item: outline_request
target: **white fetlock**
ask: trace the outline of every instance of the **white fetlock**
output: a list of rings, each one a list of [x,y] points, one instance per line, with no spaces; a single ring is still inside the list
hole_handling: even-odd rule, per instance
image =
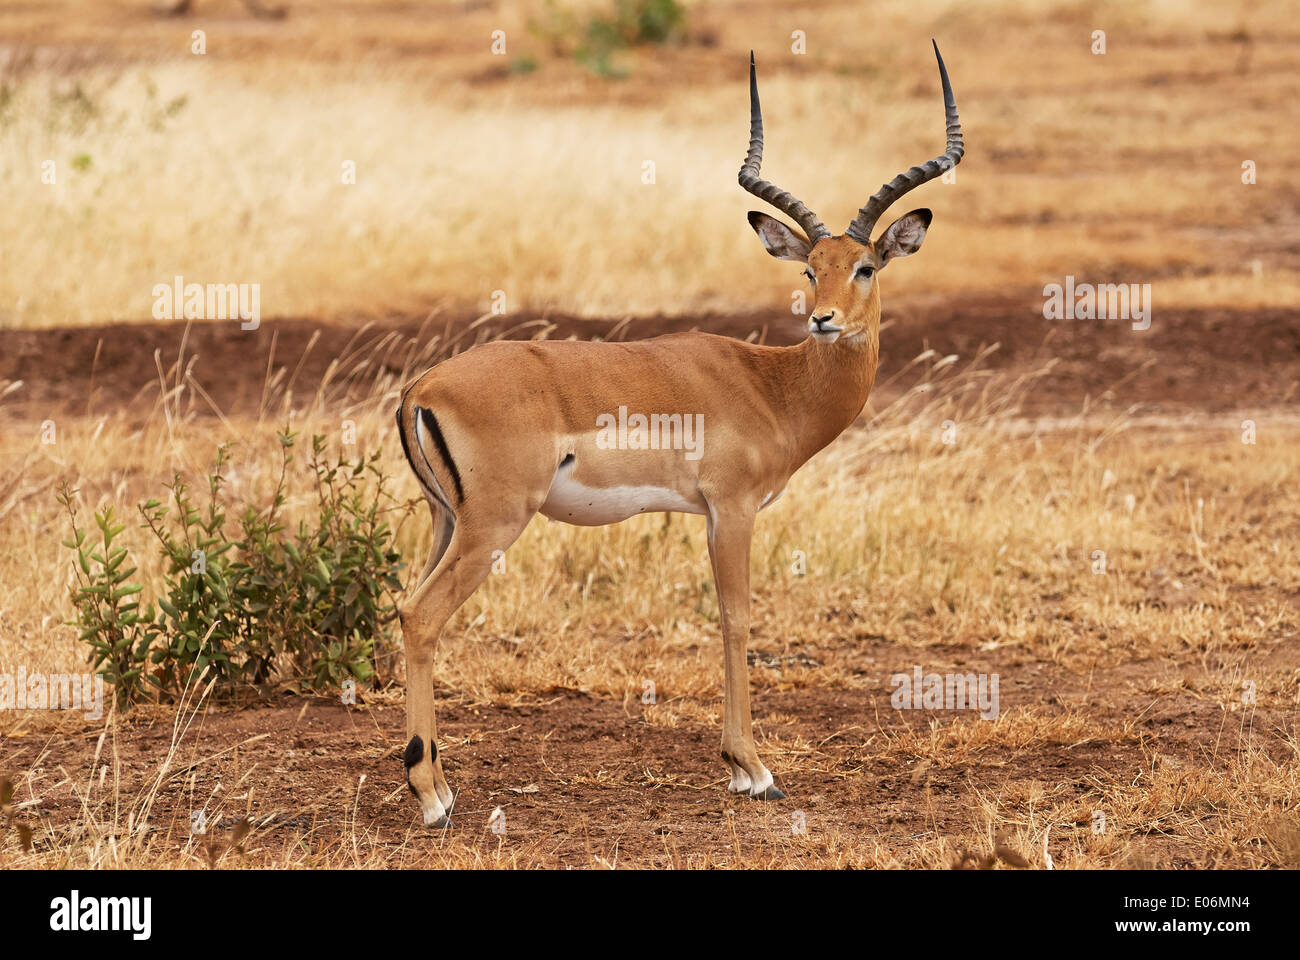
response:
[[[764,766],[757,778],[752,779],[748,792],[750,796],[759,796],[765,793],[769,788],[773,786],[773,778],[771,773]]]
[[[728,787],[729,792],[736,793],[748,793],[751,788],[751,781],[747,772],[737,765],[733,769],[732,777]]]
[[[446,810],[443,804],[437,797],[435,792],[433,797],[426,803],[421,797],[421,805],[424,825],[437,828],[446,826],[448,822]]]
[[[435,786],[436,796],[443,808],[445,815],[449,816],[453,813],[454,798],[454,794],[444,782],[435,777]]]

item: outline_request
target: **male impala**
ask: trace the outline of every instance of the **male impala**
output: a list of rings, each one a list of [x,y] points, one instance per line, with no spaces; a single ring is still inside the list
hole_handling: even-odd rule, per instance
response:
[[[881,303],[876,274],[893,260],[918,250],[932,218],[929,209],[911,210],[872,241],[870,235],[880,215],[899,197],[953,167],[963,157],[963,141],[950,83],[935,45],[946,111],[947,147],[942,156],[900,174],[871,197],[842,236],[833,236],[804,204],[759,176],[764,134],[751,53],[751,140],[739,177],[740,185],[797,221],[802,233],[759,211],[747,215],[769,255],[805,263],[815,298],[806,341],[788,348],[761,346],[696,331],[625,343],[560,341],[487,343],[439,364],[406,389],[396,419],[406,456],[428,501],[435,528],[432,550],[420,581],[400,611],[408,666],[406,776],[428,825],[445,825],[453,803],[438,754],[431,668],[439,635],[446,622],[487,576],[495,551],[508,549],[536,513],[577,525],[608,525],[645,512],[677,511],[703,515],[721,612],[725,673],[722,757],[730,768],[730,791],[770,800],[784,797],[756,752],[751,729],[746,652],[749,631],[751,538],[756,512],[778,499],[793,473],[849,426],[865,405],[877,370]],[[642,424],[657,413],[660,426],[701,423],[704,431],[686,453],[676,444],[648,443]],[[618,416],[621,442],[611,443],[610,423]]]

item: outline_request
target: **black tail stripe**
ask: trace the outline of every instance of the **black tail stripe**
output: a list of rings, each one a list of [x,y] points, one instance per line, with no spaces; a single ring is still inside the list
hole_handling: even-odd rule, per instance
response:
[[[463,502],[463,488],[459,471],[452,457],[442,432],[432,411],[427,408],[417,408],[426,428],[434,438],[440,456],[450,472],[456,491],[458,504]]]
[[[414,462],[411,458],[407,437],[404,429],[402,404],[399,404],[396,413],[396,417],[397,427],[404,455],[412,470],[415,471],[415,466]]]
[[[428,489],[410,452],[408,438],[405,432],[403,414],[405,395],[403,395],[403,399],[396,412],[398,431],[404,455],[422,489],[436,500],[449,514],[454,512],[450,504],[446,503],[442,495],[435,489]],[[426,465],[428,464],[427,456],[424,458]]]

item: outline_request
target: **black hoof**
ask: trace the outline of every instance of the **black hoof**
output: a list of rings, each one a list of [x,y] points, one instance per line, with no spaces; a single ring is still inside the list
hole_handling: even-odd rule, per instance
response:
[[[774,784],[768,787],[760,794],[754,795],[755,798],[767,801],[781,800],[786,798],[786,794]]]

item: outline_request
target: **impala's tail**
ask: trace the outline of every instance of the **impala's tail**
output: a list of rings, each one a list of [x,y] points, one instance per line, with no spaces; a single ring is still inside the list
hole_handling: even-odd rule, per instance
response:
[[[447,494],[448,484],[456,491],[457,504],[463,499],[460,477],[435,416],[428,409],[408,403],[409,390],[402,398],[396,413],[397,428],[407,462],[415,475],[428,504],[434,529],[432,548],[423,572],[412,586],[417,587],[428,579],[449,546],[456,524],[456,510]],[[444,475],[441,480],[426,452],[430,438],[436,449]]]
[[[460,473],[433,411],[410,402],[408,390],[403,396],[396,413],[397,426],[405,457],[427,498],[436,503],[452,518],[456,513],[456,506],[463,501],[463,491]],[[441,470],[436,469],[430,458],[430,447]]]

